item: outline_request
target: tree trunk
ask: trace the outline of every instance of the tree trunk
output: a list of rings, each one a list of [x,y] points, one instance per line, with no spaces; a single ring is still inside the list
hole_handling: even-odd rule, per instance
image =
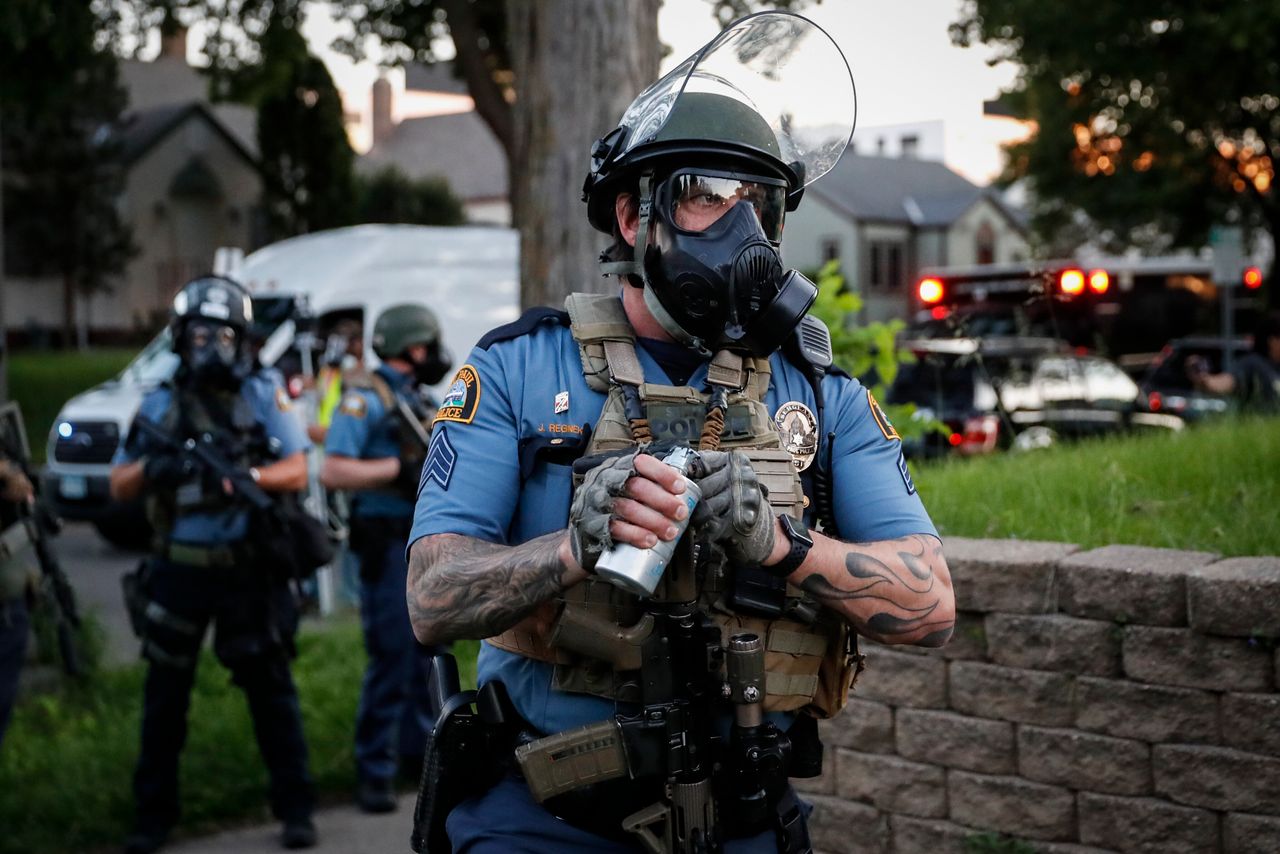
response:
[[[520,231],[521,303],[524,308],[539,305],[561,306],[566,295],[575,291],[608,292],[616,286],[600,277],[596,259],[610,239],[590,227],[581,195],[592,143],[614,127],[633,97],[657,77],[660,50],[657,33],[658,0],[541,0],[508,0],[507,9],[512,64],[518,90],[514,113],[514,150],[510,165],[510,194],[514,224]]]
[[[63,312],[61,345],[62,349],[71,349],[76,343],[75,329],[76,305],[76,285],[74,271],[63,271]]]

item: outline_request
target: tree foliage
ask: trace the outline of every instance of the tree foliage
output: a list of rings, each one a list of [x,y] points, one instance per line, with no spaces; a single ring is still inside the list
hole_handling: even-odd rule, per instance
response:
[[[413,180],[393,166],[388,166],[369,175],[356,176],[355,221],[363,223],[402,223],[444,226],[460,225],[466,222],[462,202],[452,193],[446,179],[435,177]]]
[[[996,60],[1011,60],[1021,69],[1015,86],[1003,96],[1015,113],[1034,122],[1037,130],[1026,142],[1010,147],[1005,179],[1026,178],[1034,195],[1033,226],[1054,249],[1070,249],[1059,239],[1087,218],[1094,236],[1113,250],[1133,245],[1154,250],[1204,244],[1211,224],[1228,220],[1280,236],[1280,203],[1275,186],[1275,163],[1280,157],[1280,5],[1253,1],[1217,5],[1179,0],[1140,4],[1096,3],[1088,7],[1023,0],[967,0],[951,35],[957,44],[985,43],[997,48]]]
[[[28,275],[60,275],[64,286],[64,338],[71,338],[77,294],[104,287],[111,276],[121,272],[135,249],[115,205],[123,187],[123,172],[110,127],[124,107],[125,94],[119,84],[116,58],[98,42],[104,22],[88,3],[37,0],[7,0],[0,7],[0,141],[4,154],[5,261],[10,272]]]
[[[353,154],[342,120],[342,100],[323,62],[310,54],[296,23],[282,17],[273,20],[260,40],[262,63],[255,68],[241,68],[235,78],[234,91],[255,103],[258,111],[257,130],[264,185],[264,204],[274,239],[352,223],[354,201]]]

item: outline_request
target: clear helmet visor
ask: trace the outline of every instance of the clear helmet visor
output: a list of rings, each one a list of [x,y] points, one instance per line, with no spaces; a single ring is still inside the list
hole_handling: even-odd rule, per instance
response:
[[[785,12],[761,12],[740,19],[639,95],[628,108],[620,124],[628,131],[617,156],[661,138],[668,125],[680,121],[682,108],[710,96],[722,96],[748,108],[767,124],[768,135],[749,128],[745,142],[776,156],[796,173],[802,185],[810,184],[833,167],[851,140],[856,118],[856,97],[853,79],[843,53],[824,30],[803,16]],[[744,142],[739,124],[724,134],[728,142]],[[717,139],[717,127],[699,128],[702,138]]]
[[[661,203],[668,207],[669,221],[681,230],[692,233],[703,232],[716,222],[736,205],[745,202],[751,205],[767,239],[776,243],[781,239],[786,203],[787,189],[783,182],[745,178],[690,170],[677,172],[667,179]]]

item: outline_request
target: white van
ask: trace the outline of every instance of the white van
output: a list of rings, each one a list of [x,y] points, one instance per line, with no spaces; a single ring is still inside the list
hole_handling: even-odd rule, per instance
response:
[[[246,285],[254,299],[255,327],[270,331],[259,357],[264,364],[279,367],[287,376],[297,369],[296,323],[300,310],[310,315],[320,336],[338,319],[355,318],[363,323],[366,366],[378,364],[371,345],[373,321],[385,307],[412,301],[429,306],[441,320],[443,343],[458,364],[486,331],[515,319],[519,315],[518,234],[514,230],[494,227],[434,227],[403,225],[364,225],[301,236],[267,246],[247,256],[231,276]],[[145,533],[138,507],[111,503],[108,491],[109,465],[146,392],[171,377],[178,364],[165,329],[115,378],[68,400],[55,420],[48,439],[44,491],[64,518],[89,520],[112,542],[137,546]],[[452,378],[450,373],[434,391],[440,393]]]

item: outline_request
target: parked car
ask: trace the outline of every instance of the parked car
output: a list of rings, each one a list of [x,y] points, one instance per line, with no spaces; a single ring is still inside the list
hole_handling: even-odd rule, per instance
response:
[[[292,393],[300,392],[302,384],[292,381],[303,362],[299,348],[300,328],[309,324],[321,331],[339,319],[353,318],[363,322],[366,367],[378,364],[371,342],[373,322],[384,307],[403,302],[422,302],[440,317],[444,346],[461,360],[485,332],[518,317],[518,236],[514,230],[494,227],[434,227],[399,225],[364,225],[305,235],[267,246],[244,258],[240,268],[229,272],[249,289],[254,303],[254,334],[265,339],[258,356],[263,365],[279,368]],[[48,439],[45,491],[63,518],[92,521],[105,538],[120,545],[141,545],[148,530],[140,506],[112,503],[107,487],[111,462],[146,392],[171,377],[178,364],[166,330],[162,330],[117,377],[67,401],[55,421]],[[438,397],[450,381],[450,376],[434,389]]]
[[[1251,351],[1246,339],[1227,339],[1220,337],[1185,337],[1168,342],[1147,370],[1139,383],[1142,399],[1148,412],[1176,414],[1189,422],[1228,412],[1231,399],[1195,389],[1187,373],[1187,361],[1193,357],[1204,359],[1208,373],[1222,372],[1228,347],[1237,361]]]
[[[1141,403],[1138,386],[1114,362],[1098,356],[1083,354],[1054,339],[1022,337],[909,340],[901,343],[916,356],[916,363],[902,365],[887,395],[889,403],[915,403],[919,417],[938,419],[952,431],[949,436],[934,432],[907,444],[904,449],[909,456],[968,455],[988,453],[1007,447],[1023,449],[1049,446],[1061,438],[1104,434],[1142,427],[1178,430],[1185,425],[1177,415],[1149,412]]]

